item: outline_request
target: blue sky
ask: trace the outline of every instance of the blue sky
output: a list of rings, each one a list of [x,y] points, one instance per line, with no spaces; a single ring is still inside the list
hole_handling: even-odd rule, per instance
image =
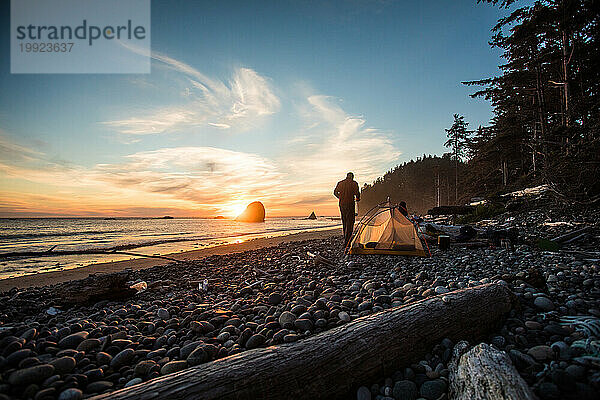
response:
[[[489,47],[490,29],[501,15],[500,9],[470,1],[353,1],[153,1],[151,34],[153,58],[151,74],[11,75],[9,55],[9,2],[2,2],[0,49],[6,56],[0,60],[0,203],[0,215],[159,215],[167,212],[178,215],[234,214],[247,202],[260,198],[272,215],[307,214],[314,208],[323,213],[335,213],[335,201],[330,191],[349,169],[353,170],[360,184],[371,181],[395,165],[424,154],[443,154],[444,128],[450,127],[453,113],[463,114],[472,127],[488,123],[492,111],[488,103],[467,97],[472,90],[459,83],[498,74],[499,52]]]

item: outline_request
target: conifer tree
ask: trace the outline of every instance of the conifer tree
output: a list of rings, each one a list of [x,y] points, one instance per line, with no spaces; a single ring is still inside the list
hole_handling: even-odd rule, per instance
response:
[[[449,129],[445,129],[448,139],[444,145],[449,148],[451,148],[454,159],[455,168],[454,187],[455,191],[454,202],[457,203],[458,199],[458,174],[459,164],[464,158],[467,152],[467,145],[469,138],[468,123],[464,121],[464,117],[458,114],[453,115],[454,120],[452,125]]]

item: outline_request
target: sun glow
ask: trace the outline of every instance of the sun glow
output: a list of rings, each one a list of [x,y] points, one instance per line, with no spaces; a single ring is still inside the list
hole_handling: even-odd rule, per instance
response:
[[[242,202],[236,203],[238,202],[230,204],[226,207],[224,207],[224,214],[225,212],[227,216],[234,218],[238,217],[246,208],[248,202]]]

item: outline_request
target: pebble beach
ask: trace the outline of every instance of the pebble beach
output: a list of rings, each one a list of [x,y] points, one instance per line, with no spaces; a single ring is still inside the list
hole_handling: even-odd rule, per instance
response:
[[[555,222],[586,224],[596,227],[585,240],[585,248],[598,247],[597,212],[587,211],[566,215],[562,212],[503,214],[492,223],[519,228],[521,240],[512,249],[455,245],[445,252],[432,247],[432,257],[368,256],[343,256],[341,236],[284,243],[264,248],[130,271],[131,285],[145,281],[147,288],[129,299],[63,307],[50,286],[8,290],[0,295],[0,399],[79,399],[110,392],[251,349],[295,342],[300,346],[303,339],[389,308],[399,307],[453,291],[499,281],[508,285],[518,298],[519,306],[512,310],[500,327],[481,340],[508,354],[518,372],[540,399],[596,399],[600,390],[599,332],[595,327],[600,317],[600,269],[598,260],[565,252],[545,252],[533,246],[532,237],[557,235],[573,227]],[[445,399],[449,396],[448,366],[456,338],[446,338],[431,349],[422,349],[425,356],[376,381],[366,381],[349,391],[347,398],[368,399]],[[577,242],[569,248],[578,250]]]

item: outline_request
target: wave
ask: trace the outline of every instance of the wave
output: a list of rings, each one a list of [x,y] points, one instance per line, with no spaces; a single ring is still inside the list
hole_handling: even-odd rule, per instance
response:
[[[105,234],[116,233],[123,233],[123,230],[109,230],[107,231],[83,231],[61,232],[35,233],[26,233],[12,234],[0,235],[0,240],[15,239],[32,239],[36,238],[57,237],[68,237],[72,236],[93,235]]]
[[[151,240],[132,243],[128,243],[112,246],[104,246],[100,247],[78,245],[75,249],[61,249],[56,247],[49,251],[15,251],[0,253],[0,259],[15,258],[25,258],[34,257],[42,255],[46,256],[57,255],[70,255],[92,253],[95,251],[107,252],[114,251],[122,251],[171,243],[196,241],[219,240],[236,238],[255,235],[266,235],[270,234],[297,231],[308,231],[316,229],[335,227],[340,224],[332,224],[312,228],[302,227],[274,228],[258,231],[238,233],[233,233],[211,236],[201,236]],[[89,244],[99,244],[97,242]]]

